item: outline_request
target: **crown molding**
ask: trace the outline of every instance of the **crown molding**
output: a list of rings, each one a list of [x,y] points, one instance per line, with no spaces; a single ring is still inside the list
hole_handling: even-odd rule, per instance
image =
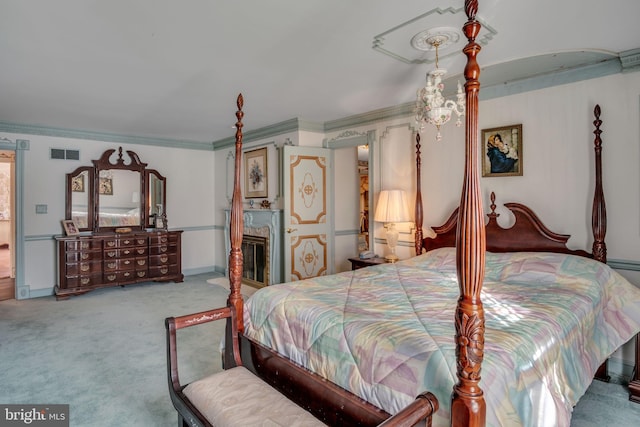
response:
[[[622,72],[640,71],[640,48],[637,49],[629,50],[620,53],[620,59],[622,67]]]
[[[250,142],[266,138],[269,138],[291,132],[307,131],[311,132],[324,133],[325,129],[323,124],[304,120],[299,118],[293,118],[288,120],[260,128],[243,132],[243,142]],[[212,143],[215,150],[227,148],[235,144],[235,136],[231,136]]]
[[[0,131],[19,134],[38,135],[67,138],[119,143],[128,144],[148,145],[164,147],[190,149],[212,151],[213,147],[210,142],[200,142],[194,141],[159,138],[134,136],[109,133],[49,127],[37,125],[29,125],[4,122],[0,122]]]

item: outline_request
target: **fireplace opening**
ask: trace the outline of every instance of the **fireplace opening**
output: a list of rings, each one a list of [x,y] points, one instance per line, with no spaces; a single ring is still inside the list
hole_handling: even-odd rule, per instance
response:
[[[255,287],[263,287],[269,285],[269,267],[268,244],[268,238],[259,236],[243,235],[243,239],[241,247],[243,258],[243,262],[242,283]]]

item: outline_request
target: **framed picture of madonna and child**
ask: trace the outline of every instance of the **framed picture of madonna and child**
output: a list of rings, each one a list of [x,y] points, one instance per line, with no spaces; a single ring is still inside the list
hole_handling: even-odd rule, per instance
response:
[[[523,147],[522,124],[516,124],[497,128],[485,129],[482,130],[481,150],[482,164],[482,177],[509,176],[523,176]]]

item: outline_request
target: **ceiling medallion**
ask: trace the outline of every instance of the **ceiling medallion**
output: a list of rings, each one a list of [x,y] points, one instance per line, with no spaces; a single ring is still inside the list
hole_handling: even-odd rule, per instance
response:
[[[460,39],[461,35],[458,29],[451,27],[440,27],[422,31],[412,37],[411,42],[411,46],[416,49],[422,51],[430,51],[435,50],[433,40],[436,39],[440,42],[437,47],[442,51],[450,46],[456,44]]]

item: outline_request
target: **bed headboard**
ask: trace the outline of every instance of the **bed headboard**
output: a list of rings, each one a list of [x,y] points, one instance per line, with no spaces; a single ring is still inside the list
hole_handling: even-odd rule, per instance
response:
[[[491,211],[488,215],[488,221],[485,226],[486,238],[486,251],[491,252],[553,252],[566,253],[593,258],[591,254],[583,250],[571,250],[566,245],[570,235],[556,233],[548,229],[530,208],[520,203],[505,203],[504,206],[510,210],[516,219],[512,227],[504,228],[498,224],[497,219],[500,214],[496,213],[495,193],[491,192]],[[436,236],[422,239],[422,250],[427,251],[443,247],[455,247],[456,227],[458,219],[458,209],[456,208],[452,214],[443,225],[433,228]]]

